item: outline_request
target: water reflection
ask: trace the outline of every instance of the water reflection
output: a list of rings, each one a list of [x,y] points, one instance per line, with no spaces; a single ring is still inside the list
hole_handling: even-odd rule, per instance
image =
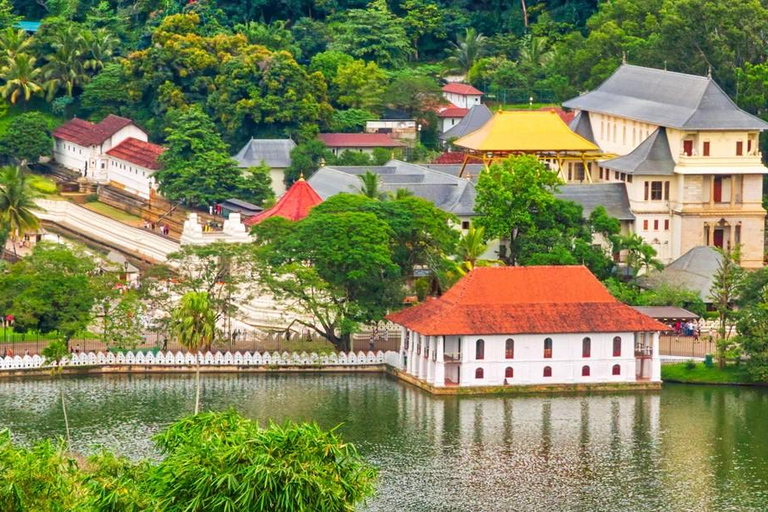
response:
[[[434,397],[378,375],[226,375],[204,377],[203,407],[216,410],[232,406],[258,421],[313,420],[328,428],[341,423],[344,436],[357,444],[364,456],[380,467],[379,493],[367,506],[374,511],[624,510],[629,511],[683,510],[767,510],[768,502],[768,394],[764,390],[668,386],[661,393],[559,397]],[[149,437],[193,408],[194,379],[178,376],[140,377],[65,379],[75,445],[85,452],[100,444],[134,457],[155,455]],[[0,427],[8,427],[23,442],[64,432],[56,382],[44,381],[0,382]]]

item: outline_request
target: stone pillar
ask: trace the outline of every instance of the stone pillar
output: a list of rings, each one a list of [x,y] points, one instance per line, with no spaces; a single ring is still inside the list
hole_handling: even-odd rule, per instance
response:
[[[737,176],[735,175],[731,175],[730,180],[730,206],[732,209],[735,205],[736,199],[736,180]]]
[[[714,204],[714,188],[715,178],[714,174],[709,176],[710,185],[710,189],[709,202],[711,208]]]
[[[438,387],[443,387],[445,384],[445,369],[444,358],[445,336],[436,337],[436,358],[434,378],[434,385]]]
[[[729,224],[729,241],[728,250],[733,250],[735,247],[735,225],[731,224]]]
[[[652,336],[653,336],[653,348],[652,355],[653,353],[652,364],[652,372],[651,379],[653,382],[657,382],[661,381],[661,366],[659,350],[659,340],[660,332],[654,332]]]
[[[435,363],[433,360],[433,354],[437,351],[435,346],[437,341],[437,336],[429,336],[429,350],[427,354],[426,367],[427,368],[426,375],[427,375],[426,379],[429,384],[434,384],[434,377]]]

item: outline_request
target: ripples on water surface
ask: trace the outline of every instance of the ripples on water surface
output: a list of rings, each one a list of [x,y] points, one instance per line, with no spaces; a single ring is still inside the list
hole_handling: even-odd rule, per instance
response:
[[[530,511],[534,510],[677,511],[768,510],[768,391],[759,389],[711,387],[666,386],[661,393],[559,397],[508,398],[434,397],[379,375],[242,375],[204,377],[203,408],[218,409],[233,406],[246,416],[260,420],[315,420],[326,428],[342,423],[344,438],[355,443],[365,457],[380,468],[379,493],[367,506],[367,511]],[[97,377],[65,380],[73,439],[79,450],[88,452],[101,445],[133,457],[156,455],[149,437],[192,409],[194,390],[192,377]],[[1,382],[0,387],[0,428],[10,428],[21,442],[63,433],[63,421],[58,398],[58,384],[49,381]]]

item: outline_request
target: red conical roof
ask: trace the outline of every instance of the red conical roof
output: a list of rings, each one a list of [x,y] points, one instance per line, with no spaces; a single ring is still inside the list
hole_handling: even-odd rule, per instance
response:
[[[282,217],[292,221],[297,221],[302,219],[308,215],[311,208],[322,202],[322,199],[306,181],[300,177],[280,198],[274,206],[256,215],[250,217],[245,220],[244,224],[249,227],[259,223],[264,220],[271,217],[276,216]]]

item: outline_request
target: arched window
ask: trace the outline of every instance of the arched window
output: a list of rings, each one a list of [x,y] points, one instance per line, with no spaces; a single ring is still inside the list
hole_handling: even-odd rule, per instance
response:
[[[543,376],[546,377],[551,377],[552,375],[552,368],[549,366],[545,366],[543,370]]]
[[[514,340],[510,338],[506,340],[505,347],[505,358],[508,359],[514,359]]]
[[[621,341],[622,343],[621,337],[617,336],[613,338],[613,357],[621,357]]]
[[[484,373],[483,368],[477,368],[475,371],[475,378],[478,379],[483,379],[484,377]]]
[[[479,360],[483,360],[484,358],[484,340],[480,339],[479,338],[476,342],[476,359]]]
[[[553,344],[553,340],[550,338],[546,338],[544,341],[544,358],[552,358]]]
[[[620,375],[621,373],[621,368],[619,364],[616,364],[612,366],[612,375]]]
[[[591,340],[589,337],[585,337],[582,341],[582,356],[583,358],[587,358],[591,357]]]
[[[512,367],[507,367],[505,370],[505,378],[506,378],[510,379],[514,377],[514,371]]]
[[[590,368],[588,365],[584,365],[582,368],[582,376],[590,376]]]

